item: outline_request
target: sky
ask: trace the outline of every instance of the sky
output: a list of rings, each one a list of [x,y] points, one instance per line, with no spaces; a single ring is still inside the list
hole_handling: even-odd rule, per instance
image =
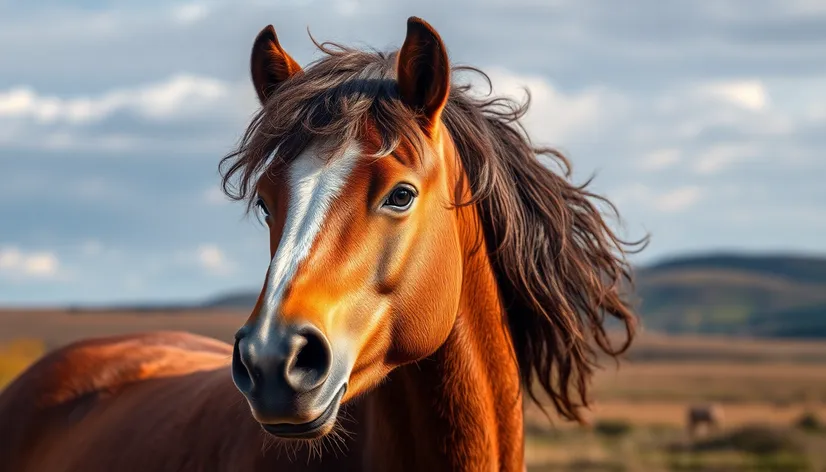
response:
[[[218,160],[233,148],[258,106],[247,69],[252,41],[261,28],[273,23],[283,46],[304,67],[319,56],[308,35],[364,48],[392,50],[402,45],[408,16],[421,16],[439,31],[454,63],[478,66],[492,77],[495,94],[524,99],[527,86],[533,104],[525,123],[534,141],[559,148],[572,160],[577,183],[594,176],[592,189],[617,203],[623,219],[616,227],[624,237],[652,236],[648,249],[630,260],[639,265],[682,254],[722,251],[826,253],[826,159],[826,3],[819,0],[665,2],[658,0],[629,0],[620,3],[577,0],[423,0],[415,2],[380,0],[227,0],[183,2],[150,0],[0,1],[0,305],[106,304],[114,302],[200,300],[231,290],[260,288],[269,260],[266,231],[257,220],[243,215],[243,204],[228,202],[219,189]]]

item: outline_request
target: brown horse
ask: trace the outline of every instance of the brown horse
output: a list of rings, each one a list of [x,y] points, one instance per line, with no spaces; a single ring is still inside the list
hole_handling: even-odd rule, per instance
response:
[[[424,20],[410,18],[403,47],[392,54],[358,51],[327,43],[317,45],[326,55],[304,70],[282,48],[271,25],[257,35],[251,57],[252,79],[262,105],[237,150],[221,162],[226,193],[262,213],[270,232],[270,263],[256,307],[237,335],[234,347],[185,333],[158,333],[80,342],[46,356],[15,381],[0,397],[0,468],[5,471],[94,471],[417,470],[516,471],[524,469],[522,394],[549,400],[559,416],[577,420],[588,403],[588,384],[600,350],[615,355],[629,346],[636,319],[619,292],[630,274],[624,253],[633,248],[613,233],[595,204],[611,204],[569,181],[568,160],[551,149],[533,147],[518,122],[528,106],[471,94],[470,86],[453,83],[451,66],[442,39]],[[615,350],[603,325],[606,315],[617,318],[628,332],[627,342]],[[540,162],[540,155],[561,166],[565,174],[558,175]]]

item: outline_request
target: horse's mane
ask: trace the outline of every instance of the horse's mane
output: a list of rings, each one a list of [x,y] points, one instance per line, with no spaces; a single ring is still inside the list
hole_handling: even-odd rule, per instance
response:
[[[600,351],[615,357],[625,351],[633,339],[637,319],[620,292],[632,280],[625,254],[646,240],[631,243],[621,240],[607,224],[596,204],[604,204],[613,215],[618,215],[612,203],[579,186],[569,183],[570,163],[555,149],[534,147],[518,121],[528,110],[529,100],[522,105],[506,98],[474,98],[470,85],[454,84],[442,118],[458,150],[473,198],[456,204],[476,204],[488,251],[504,304],[522,381],[531,399],[541,405],[533,386],[538,384],[564,418],[582,420],[580,407],[588,404],[588,385]],[[236,150],[221,161],[224,192],[233,199],[255,202],[254,184],[261,175],[282,170],[312,141],[322,137],[332,144],[329,156],[357,136],[368,119],[383,139],[378,156],[392,152],[403,140],[421,150],[426,142],[411,111],[399,101],[395,76],[395,53],[365,52],[330,43],[316,44],[326,55],[273,90],[269,100],[253,119]],[[606,315],[620,320],[628,336],[617,349],[610,343],[604,324]],[[540,162],[539,155],[562,168],[561,177]],[[475,68],[454,67],[454,71],[472,71],[488,77]]]

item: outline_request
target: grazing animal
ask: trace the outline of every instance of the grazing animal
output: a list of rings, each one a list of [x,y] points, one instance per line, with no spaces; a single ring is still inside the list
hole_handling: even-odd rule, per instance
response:
[[[692,405],[687,408],[687,429],[690,437],[696,437],[699,428],[704,427],[706,432],[718,432],[722,426],[724,416],[722,406],[717,404],[705,404],[701,405]]]
[[[394,53],[364,52],[328,43],[315,44],[326,54],[305,70],[285,52],[270,25],[257,36],[251,56],[252,81],[262,105],[236,151],[222,160],[224,190],[262,215],[269,229],[270,261],[256,305],[230,346],[185,333],[155,333],[80,342],[48,355],[17,379],[0,397],[0,468],[4,471],[290,471],[294,470],[519,471],[524,469],[522,401],[548,399],[561,417],[577,421],[588,402],[588,386],[599,350],[617,356],[632,342],[636,317],[619,293],[631,277],[625,254],[639,244],[623,242],[610,230],[596,204],[611,204],[570,181],[569,162],[554,150],[533,147],[518,122],[528,107],[505,99],[480,97],[451,78],[455,72],[480,70],[450,66],[445,45],[429,24],[410,17],[403,46]],[[606,316],[617,318],[627,331],[626,342],[614,348],[603,325]],[[539,161],[539,155],[562,167],[562,176]]]

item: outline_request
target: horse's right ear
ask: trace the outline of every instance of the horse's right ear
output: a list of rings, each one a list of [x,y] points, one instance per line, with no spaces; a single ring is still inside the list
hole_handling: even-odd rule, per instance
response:
[[[254,42],[251,55],[251,69],[252,81],[261,103],[265,103],[276,86],[302,70],[296,61],[289,56],[280,45],[274,29],[272,25],[268,25],[259,33]]]

